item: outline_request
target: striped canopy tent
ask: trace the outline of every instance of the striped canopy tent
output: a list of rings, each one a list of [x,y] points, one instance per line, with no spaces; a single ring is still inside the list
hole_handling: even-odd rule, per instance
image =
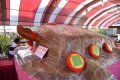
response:
[[[83,28],[108,28],[120,19],[120,0],[0,0],[0,25],[9,25],[14,26],[18,25],[35,26],[40,26],[41,24],[50,23],[63,24],[68,25],[72,25],[77,26]]]

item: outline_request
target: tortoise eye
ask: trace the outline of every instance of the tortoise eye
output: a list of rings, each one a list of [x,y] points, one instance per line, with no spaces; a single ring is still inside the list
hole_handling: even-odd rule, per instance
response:
[[[30,30],[26,29],[27,32]]]
[[[28,31],[27,27],[26,29],[25,27],[25,31]]]
[[[26,33],[27,32],[32,31],[28,28],[25,28]]]

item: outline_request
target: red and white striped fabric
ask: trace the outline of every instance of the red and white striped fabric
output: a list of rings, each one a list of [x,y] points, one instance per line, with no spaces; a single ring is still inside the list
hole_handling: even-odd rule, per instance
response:
[[[39,26],[44,23],[52,23],[61,24],[72,25],[70,24],[76,25],[80,27],[87,28],[96,28],[100,27],[103,22],[108,17],[112,15],[113,13],[117,15],[118,10],[118,7],[114,7],[118,5],[119,0],[5,0],[6,4],[6,18],[5,25],[22,25],[35,26]],[[0,26],[2,23],[2,6],[1,8],[2,2],[0,5]]]
[[[109,12],[105,12],[99,16],[95,18],[96,19],[92,22],[94,23],[90,23],[89,26],[95,26],[99,27],[101,23],[102,25],[103,21],[104,23],[106,19],[107,19],[114,14],[115,14],[119,13],[118,9],[117,11],[115,7],[115,9],[111,11],[111,9]]]
[[[118,17],[117,19],[116,19],[111,22],[106,26],[107,28],[112,26],[114,24],[120,20]]]
[[[112,23],[110,22],[112,22],[117,19],[120,19],[120,14],[118,15],[117,15],[108,20],[101,25],[101,28],[105,29],[103,28],[108,28],[108,25]]]

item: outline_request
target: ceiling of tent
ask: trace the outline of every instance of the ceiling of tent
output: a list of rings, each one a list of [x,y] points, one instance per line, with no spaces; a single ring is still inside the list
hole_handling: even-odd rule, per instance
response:
[[[41,24],[48,23],[55,23],[60,24],[73,25],[84,28],[107,28],[112,25],[117,21],[120,20],[120,0],[0,0],[0,25],[21,25],[36,26],[40,26]]]
[[[119,26],[120,28],[120,20],[117,20],[117,22],[116,20],[112,26]]]

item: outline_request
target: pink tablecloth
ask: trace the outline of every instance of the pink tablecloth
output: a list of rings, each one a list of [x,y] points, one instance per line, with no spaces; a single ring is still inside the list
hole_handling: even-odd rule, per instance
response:
[[[14,65],[13,59],[9,59],[7,58],[5,59],[0,59],[0,80],[18,80],[17,77],[17,76]]]
[[[120,80],[120,60],[118,61],[115,63],[114,63],[108,67],[108,70],[115,76],[117,80]]]
[[[37,79],[33,77],[32,77],[29,75],[23,70],[22,69],[16,59],[14,59],[14,61],[16,69],[18,75],[18,79],[21,80],[39,80]]]
[[[39,80],[34,77],[32,77],[29,75],[23,70],[22,69],[16,59],[14,59],[14,61],[16,69],[18,75],[18,79],[21,80]],[[120,80],[120,60],[115,63],[111,65],[107,68],[116,78],[118,80]]]

